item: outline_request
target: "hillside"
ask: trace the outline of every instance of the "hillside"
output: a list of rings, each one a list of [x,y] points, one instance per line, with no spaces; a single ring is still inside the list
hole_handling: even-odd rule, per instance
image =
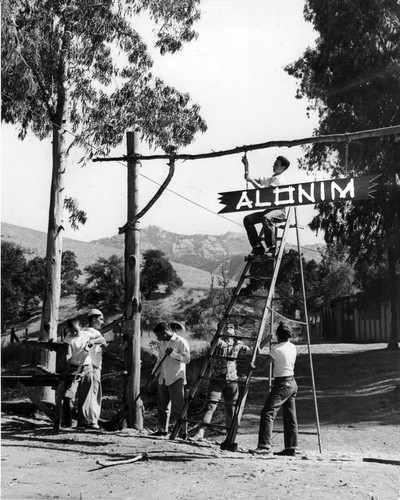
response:
[[[88,243],[68,238],[63,238],[63,251],[69,250],[74,252],[77,258],[78,264],[81,270],[94,263],[100,258],[108,258],[114,254],[123,257],[124,236],[119,236],[122,244],[114,246],[101,244],[98,242],[92,242]],[[45,256],[46,248],[46,233],[6,223],[1,223],[1,240],[14,243],[24,248],[34,256]],[[187,288],[209,288],[211,280],[210,273],[200,269],[176,262],[170,259],[173,266]]]
[[[141,230],[141,243],[143,251],[153,248],[161,249],[170,260],[208,271],[214,270],[224,263],[230,264],[231,259],[240,256],[240,260],[249,253],[249,244],[245,233],[228,232],[221,235],[208,235],[202,234],[184,235],[168,232],[157,226],[149,226]],[[321,261],[320,245],[304,245],[302,250],[305,260]],[[123,249],[124,241],[121,236],[114,236],[109,238],[104,238],[91,242],[97,244]],[[286,249],[298,249],[295,245],[287,244]],[[236,274],[236,271],[232,275]]]
[[[202,234],[184,235],[168,232],[157,226],[149,226],[141,230],[141,247],[143,252],[149,249],[160,249],[171,262],[186,286],[190,288],[208,288],[210,284],[210,272],[219,274],[223,265],[227,276],[233,280],[237,279],[243,267],[244,257],[249,253],[249,245],[245,234],[230,232],[220,235],[206,235]],[[76,254],[79,266],[82,270],[87,266],[94,263],[100,258],[109,258],[113,253],[123,257],[125,239],[123,235],[116,235],[112,237],[99,239],[88,243],[68,238],[63,238],[63,250],[70,250]],[[1,241],[11,241],[31,251],[33,255],[45,256],[46,234],[42,232],[2,222]],[[302,251],[305,259],[320,261],[321,257],[318,245],[302,246]],[[296,249],[295,245],[288,244],[286,249]]]

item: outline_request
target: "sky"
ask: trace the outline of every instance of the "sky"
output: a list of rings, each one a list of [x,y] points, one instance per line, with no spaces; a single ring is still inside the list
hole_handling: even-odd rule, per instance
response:
[[[174,55],[161,56],[152,50],[154,62],[153,73],[182,92],[188,92],[193,102],[199,104],[208,128],[206,133],[197,135],[194,142],[178,152],[193,154],[204,153],[275,140],[292,140],[311,136],[317,124],[316,116],[307,117],[305,100],[295,100],[296,80],[284,71],[284,67],[299,58],[308,46],[313,46],[317,35],[303,17],[304,1],[298,0],[201,0],[201,19],[196,26],[199,37]],[[217,158],[176,163],[176,171],[167,191],[141,220],[141,227],[157,225],[168,231],[181,234],[222,234],[229,231],[244,233],[242,218],[247,213],[216,215],[222,207],[218,201],[218,193],[245,189],[241,154]],[[22,143],[17,137],[17,127],[2,124],[1,221],[47,232],[51,171],[51,139],[40,141],[30,133]],[[84,168],[77,164],[82,155],[78,149],[70,153],[65,180],[65,194],[78,200],[79,208],[87,212],[88,222],[76,232],[65,224],[65,237],[88,241],[115,235],[126,221],[127,203],[127,172],[124,162],[88,163]],[[297,164],[304,152],[300,147],[287,148],[271,148],[247,153],[252,177],[272,175],[272,165],[277,155],[285,155],[292,163],[285,175],[290,183],[315,180],[298,169]],[[139,187],[139,210],[149,201],[168,173],[166,161],[143,161]],[[134,26],[150,45],[154,39],[147,19],[143,16]],[[298,208],[299,223],[306,227],[316,212],[311,205]],[[322,234],[316,235],[306,228],[300,234],[301,244],[322,243]],[[126,155],[126,144],[122,143],[110,156]],[[146,144],[141,144],[141,154],[163,151],[149,149]],[[288,242],[295,242],[295,235],[290,235]]]

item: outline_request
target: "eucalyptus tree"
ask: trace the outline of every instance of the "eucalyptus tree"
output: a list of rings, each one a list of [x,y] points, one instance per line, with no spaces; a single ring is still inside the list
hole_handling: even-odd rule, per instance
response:
[[[2,119],[8,123],[19,124],[19,137],[23,140],[29,129],[40,139],[51,138],[53,159],[46,260],[45,294],[41,332],[42,338],[55,338],[59,305],[64,191],[63,175],[67,166],[67,159],[71,146],[80,146],[84,152],[83,162],[91,158],[94,153],[104,155],[121,142],[127,129],[139,127],[145,140],[153,147],[177,147],[189,144],[197,131],[205,131],[206,125],[200,114],[199,106],[191,102],[188,94],[180,92],[152,74],[152,60],[145,42],[136,29],[145,13],[151,19],[155,32],[155,46],[162,54],[176,52],[197,36],[193,26],[200,16],[198,5],[201,0],[186,0],[182,3],[171,0],[3,0],[2,5]],[[55,361],[44,360],[47,366]]]
[[[307,0],[305,4],[305,19],[311,22],[319,35],[314,48],[308,48],[301,58],[286,68],[287,72],[299,80],[297,97],[309,99],[309,111],[317,111],[319,118],[319,126],[315,134],[343,133],[389,126],[400,123],[400,6],[398,0]],[[309,171],[323,170],[331,172],[334,176],[349,175],[382,174],[383,188],[374,200],[352,203],[325,204],[319,206],[319,213],[312,222],[312,228],[325,230],[325,241],[341,243],[349,248],[351,261],[357,270],[367,266],[374,269],[383,262],[387,262],[388,295],[391,301],[391,337],[388,347],[398,348],[397,330],[399,297],[397,287],[399,276],[400,246],[400,195],[398,183],[400,148],[400,142],[394,137],[384,137],[355,142],[328,144],[315,144],[307,148],[305,158],[301,166]]]

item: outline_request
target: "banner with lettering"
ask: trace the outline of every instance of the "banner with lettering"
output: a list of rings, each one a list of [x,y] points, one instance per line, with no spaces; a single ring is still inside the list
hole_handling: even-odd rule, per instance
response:
[[[379,184],[376,181],[381,175],[371,175],[355,178],[339,178],[331,180],[327,180],[270,187],[259,189],[254,189],[221,193],[220,194],[219,202],[226,206],[218,213],[223,213],[272,209],[277,208],[315,204],[326,202],[341,202],[351,200],[360,200],[373,198]]]

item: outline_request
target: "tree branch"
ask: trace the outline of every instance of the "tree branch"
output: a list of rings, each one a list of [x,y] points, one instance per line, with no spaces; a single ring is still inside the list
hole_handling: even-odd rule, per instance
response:
[[[145,215],[161,196],[168,186],[174,174],[175,170],[175,159],[172,155],[168,164],[169,166],[169,171],[167,176],[163,183],[153,197],[148,203],[136,216],[133,220],[127,222],[123,227],[119,228],[119,234],[123,234],[128,227],[132,227],[136,221]]]
[[[170,154],[148,155],[138,155],[104,158],[94,158],[92,162],[128,161],[133,159],[142,160],[170,159],[179,160],[192,160],[212,158],[243,153],[254,150],[266,149],[273,147],[291,147],[313,143],[336,143],[369,138],[400,134],[400,125],[350,133],[336,134],[292,140],[271,141],[252,145],[246,145],[223,151],[198,154]]]

